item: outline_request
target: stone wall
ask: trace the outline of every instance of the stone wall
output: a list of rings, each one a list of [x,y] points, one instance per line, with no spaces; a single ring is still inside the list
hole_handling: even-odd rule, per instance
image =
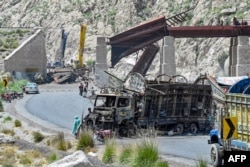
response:
[[[46,75],[46,67],[47,61],[45,43],[45,35],[43,31],[39,29],[38,29],[35,34],[34,34],[30,37],[24,42],[8,56],[4,59],[4,67],[3,71],[6,72],[17,73],[19,72],[23,74],[27,73],[40,73],[45,79]]]

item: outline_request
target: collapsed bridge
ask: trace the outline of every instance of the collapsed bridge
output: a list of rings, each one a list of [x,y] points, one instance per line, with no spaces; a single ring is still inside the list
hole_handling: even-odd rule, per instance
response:
[[[111,66],[114,67],[122,58],[127,56],[140,50],[145,48],[162,39],[167,36],[170,36],[174,38],[201,38],[224,37],[229,37],[250,36],[250,26],[246,24],[247,25],[229,25],[207,26],[182,26],[178,27],[174,25],[184,22],[188,19],[188,14],[193,8],[188,10],[171,17],[167,18],[164,16],[160,16],[148,21],[142,23],[110,38],[107,44],[111,46]],[[150,66],[152,61],[145,62],[149,56],[147,58],[143,58],[142,57],[143,61],[139,62],[138,67]],[[237,46],[237,42],[232,42],[231,47]],[[237,75],[235,68],[231,75]],[[231,62],[232,65],[235,65],[235,62]],[[152,58],[156,55],[152,54]],[[237,57],[237,55],[231,55],[232,56]],[[170,62],[171,64],[176,62]]]

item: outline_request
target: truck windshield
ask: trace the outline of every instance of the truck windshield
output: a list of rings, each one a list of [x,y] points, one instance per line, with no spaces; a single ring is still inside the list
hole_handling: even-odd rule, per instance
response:
[[[115,96],[98,96],[96,97],[95,106],[100,107],[113,107],[115,106],[115,102],[116,98]]]
[[[118,107],[125,107],[129,106],[129,99],[127,98],[120,98],[118,101]]]

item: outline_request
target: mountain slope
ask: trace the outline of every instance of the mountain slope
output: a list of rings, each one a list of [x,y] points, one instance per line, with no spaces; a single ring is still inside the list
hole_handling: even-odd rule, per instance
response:
[[[69,63],[71,59],[77,59],[78,50],[80,23],[87,23],[87,30],[84,55],[86,59],[95,59],[96,36],[101,36],[110,37],[140,23],[141,22],[157,16],[162,15],[169,17],[195,6],[195,8],[191,13],[191,17],[181,25],[214,25],[219,24],[219,20],[223,20],[225,24],[231,24],[232,17],[236,16],[240,19],[249,18],[250,1],[246,0],[229,0],[225,1],[217,0],[149,0],[106,0],[48,0],[4,0],[0,2],[0,27],[18,27],[27,29],[31,29],[35,27],[41,27],[44,29],[46,36],[47,56],[50,61],[54,61],[60,58],[61,28],[63,27],[68,35],[67,44],[65,54],[65,62]],[[200,73],[208,72],[217,75],[227,75],[227,71],[223,69],[228,56],[229,46],[229,38],[190,39],[175,39],[176,53],[177,73],[185,76],[191,80],[195,79]],[[151,68],[152,73],[158,73],[159,58],[156,58]],[[124,70],[124,66],[118,63],[117,67],[121,68],[121,71]],[[129,58],[122,60],[124,65]],[[110,56],[110,48],[108,53]],[[3,56],[0,51],[1,57]]]

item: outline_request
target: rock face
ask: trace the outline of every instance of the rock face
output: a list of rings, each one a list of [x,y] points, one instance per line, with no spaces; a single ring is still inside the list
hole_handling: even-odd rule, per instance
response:
[[[250,18],[250,10],[248,10],[250,2],[246,0],[229,0],[225,1],[217,0],[150,0],[131,0],[123,1],[113,0],[103,1],[91,0],[87,1],[81,0],[27,0],[23,1],[19,0],[8,1],[4,0],[0,2],[0,26],[2,31],[6,27],[17,27],[29,29],[29,28],[42,27],[46,34],[46,52],[49,61],[55,61],[60,57],[61,51],[60,47],[61,41],[61,28],[63,27],[68,36],[64,59],[66,63],[70,63],[71,59],[76,59],[78,54],[80,23],[87,23],[87,30],[84,54],[85,60],[95,60],[96,46],[96,38],[102,36],[107,38],[124,31],[144,21],[158,16],[163,15],[167,18],[197,5],[190,14],[190,18],[182,24],[175,26],[181,26],[186,25],[190,26],[195,25],[218,25],[222,19],[224,25],[231,24],[232,17],[237,16],[239,20]],[[209,72],[218,76],[227,75],[227,69],[224,69],[224,64],[229,54],[229,38],[198,38],[196,39],[175,39],[175,50],[177,70],[177,74],[183,75],[190,80],[193,80],[201,73]],[[131,65],[131,59],[135,60],[139,57],[135,54],[123,59],[121,64],[115,67],[114,72],[120,74],[128,70]],[[159,73],[159,56],[157,56],[150,69],[150,73],[155,74]],[[108,48],[108,64],[110,60],[110,48]],[[160,46],[163,41],[158,41]]]
[[[92,165],[84,153],[85,152],[79,151],[77,151],[71,155],[69,155],[60,160],[57,161],[47,166],[50,167],[60,167],[58,166],[63,167],[92,167]]]

